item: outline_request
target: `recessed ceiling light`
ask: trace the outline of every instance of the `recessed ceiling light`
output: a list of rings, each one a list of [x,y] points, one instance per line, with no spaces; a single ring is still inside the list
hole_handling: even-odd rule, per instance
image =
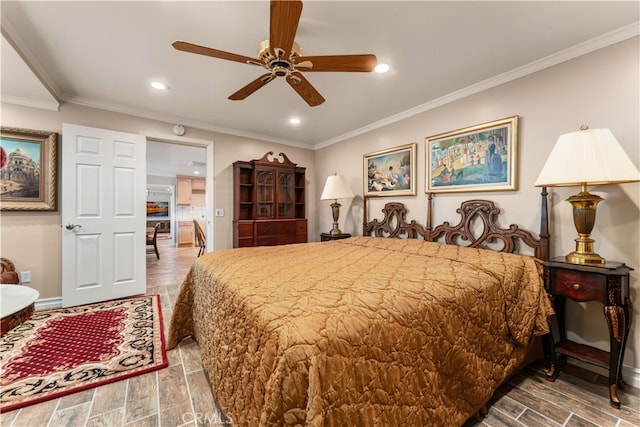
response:
[[[301,123],[301,120],[299,118],[295,117],[289,119],[289,123],[293,125],[296,125]]]
[[[194,173],[196,175],[200,174],[199,173],[199,171],[198,170],[194,170],[193,174]]]
[[[153,81],[149,84],[154,88],[160,90],[168,90],[168,86],[165,84],[161,82],[157,81]]]
[[[375,68],[375,72],[380,73],[384,73],[388,72],[390,68],[389,65],[385,64],[378,64]]]

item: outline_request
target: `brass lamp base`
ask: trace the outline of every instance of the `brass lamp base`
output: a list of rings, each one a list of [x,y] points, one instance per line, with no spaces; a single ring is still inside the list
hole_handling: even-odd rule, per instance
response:
[[[566,261],[576,264],[605,264],[606,260],[602,257],[596,253],[590,252],[592,253],[586,253],[575,251],[570,253],[565,256]]]
[[[337,201],[338,200],[334,200],[334,203],[331,204],[333,219],[333,227],[331,231],[330,232],[331,235],[337,235],[342,234],[342,232],[339,228],[338,220],[339,218],[339,210],[341,206]]]
[[[578,233],[578,238],[575,239],[577,249],[564,257],[569,262],[579,264],[603,264],[607,261],[602,257],[594,252],[594,240],[589,237],[595,224],[597,204],[603,200],[600,196],[589,193],[586,189],[586,183],[582,183],[582,191],[578,194],[570,197],[566,200],[571,203],[573,207],[573,214],[574,224]]]

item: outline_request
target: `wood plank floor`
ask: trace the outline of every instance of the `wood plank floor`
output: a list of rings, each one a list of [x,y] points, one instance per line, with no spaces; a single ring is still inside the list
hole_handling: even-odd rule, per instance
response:
[[[123,426],[139,427],[148,426],[221,426],[223,418],[218,409],[207,378],[202,368],[198,344],[187,338],[177,348],[168,352],[170,366],[165,369],[6,413],[0,415],[1,427],[78,426],[100,427]],[[546,382],[542,366],[530,367],[515,376],[496,393],[491,401],[488,414],[483,419],[471,419],[464,426],[612,426],[619,427],[640,426],[640,390],[630,387],[624,392],[619,393],[622,403],[622,410],[611,409],[608,399],[607,378],[569,364],[555,383]],[[160,294],[166,331],[180,285],[191,263],[195,260],[198,248],[169,248],[167,240],[159,240],[161,259],[156,261],[155,255],[147,255],[148,294]]]

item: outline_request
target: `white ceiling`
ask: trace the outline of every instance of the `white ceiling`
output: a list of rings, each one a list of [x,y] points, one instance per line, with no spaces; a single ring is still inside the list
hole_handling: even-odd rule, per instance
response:
[[[196,177],[206,177],[206,167],[192,162],[199,162],[201,165],[206,159],[206,149],[202,147],[198,147],[153,141],[147,141],[146,148],[147,170],[146,172],[148,176],[152,176],[175,177],[177,175],[186,175]]]
[[[639,1],[501,1],[497,2],[427,1],[305,1],[296,39],[306,55],[356,54],[371,53],[392,67],[390,73],[306,73],[307,78],[327,101],[318,107],[310,107],[280,78],[241,101],[230,101],[226,97],[265,72],[258,67],[177,51],[170,44],[177,39],[253,57],[258,43],[269,36],[269,1],[112,1],[2,1],[2,101],[55,109],[58,103],[70,102],[180,124],[195,127],[311,148],[323,146],[355,134],[527,74],[587,52],[639,34],[640,6]],[[150,80],[166,81],[171,90],[162,94],[148,87]],[[294,115],[303,121],[295,127],[287,122]]]

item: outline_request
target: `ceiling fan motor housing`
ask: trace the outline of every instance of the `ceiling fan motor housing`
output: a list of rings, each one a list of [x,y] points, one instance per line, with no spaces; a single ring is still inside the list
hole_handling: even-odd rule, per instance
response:
[[[271,40],[267,39],[258,44],[258,48],[257,50],[258,54],[258,58],[266,64],[275,59],[270,51],[270,41]],[[293,42],[290,55],[288,59],[292,61],[296,58],[302,56],[302,50],[300,46],[295,42]],[[275,49],[280,52],[283,50],[276,47]]]
[[[272,55],[269,48],[270,46],[268,38],[258,45],[258,58],[263,61],[265,68],[271,71],[273,75],[281,77],[287,76],[296,69],[293,64],[294,59],[302,55],[302,51],[299,45],[294,42],[292,48],[291,53],[288,59],[281,58],[282,50],[278,48],[274,49],[279,54],[277,58]]]

